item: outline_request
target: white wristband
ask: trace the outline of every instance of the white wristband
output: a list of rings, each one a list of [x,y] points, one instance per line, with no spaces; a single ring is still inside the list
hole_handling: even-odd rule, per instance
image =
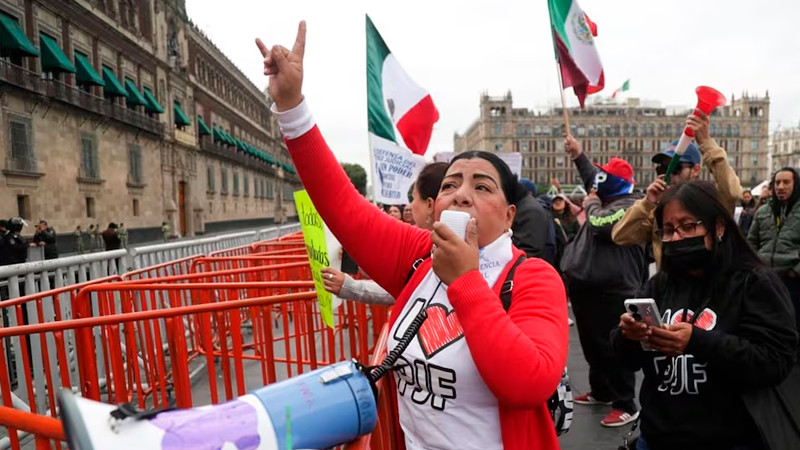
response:
[[[315,121],[303,97],[303,100],[294,108],[282,112],[278,112],[274,103],[269,110],[275,115],[281,132],[286,139],[295,139],[305,134],[315,126]]]

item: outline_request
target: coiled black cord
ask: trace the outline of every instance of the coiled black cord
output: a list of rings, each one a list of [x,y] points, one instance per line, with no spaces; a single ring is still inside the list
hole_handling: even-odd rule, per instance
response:
[[[412,321],[399,341],[396,347],[391,351],[380,365],[368,368],[366,375],[371,384],[373,385],[388,372],[392,369],[397,360],[410,344],[419,331],[422,325],[427,318],[427,314],[426,309],[443,282],[439,281],[431,297],[427,300],[422,309]]]

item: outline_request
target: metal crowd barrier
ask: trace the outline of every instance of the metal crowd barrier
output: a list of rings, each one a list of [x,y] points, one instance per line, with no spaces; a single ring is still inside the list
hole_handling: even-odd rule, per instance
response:
[[[233,247],[242,256],[188,256],[118,275],[87,281],[1,302],[0,307],[8,322],[0,331],[0,427],[5,427],[9,434],[0,440],[0,447],[18,449],[30,434],[37,448],[62,448],[63,438],[54,397],[56,388],[63,387],[90,398],[110,403],[133,402],[142,408],[203,405],[228,400],[255,388],[346,359],[355,358],[367,364],[376,347],[385,349],[385,343],[378,344],[372,329],[377,311],[362,304],[347,301],[335,311],[333,329],[322,324],[303,242],[296,236],[243,245],[249,252]],[[394,411],[390,404],[380,411]],[[388,391],[386,401],[395,397]]]

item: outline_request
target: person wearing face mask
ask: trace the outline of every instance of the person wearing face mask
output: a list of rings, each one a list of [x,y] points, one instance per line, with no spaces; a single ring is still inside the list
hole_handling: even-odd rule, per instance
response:
[[[460,449],[557,450],[559,445],[547,402],[560,382],[567,356],[568,332],[565,289],[555,269],[538,258],[523,259],[525,253],[513,246],[509,232],[516,210],[514,204],[522,194],[515,176],[497,155],[487,152],[460,152],[449,165],[434,204],[431,232],[393,219],[373,208],[353,187],[315,123],[302,90],[306,26],[302,21],[292,50],[277,45],[269,48],[257,40],[269,80],[268,91],[274,102],[272,108],[300,178],[321,217],[357,264],[396,300],[389,321],[387,351],[401,354],[389,376],[395,383],[401,442],[409,450],[456,448]],[[439,220],[445,209],[469,213],[464,239]],[[503,306],[501,291],[512,268],[513,288],[508,309]],[[411,326],[423,312],[428,315],[417,332]],[[410,328],[412,340],[402,337]]]
[[[796,169],[789,167],[784,167],[773,174],[772,182],[774,194],[765,205],[759,208],[751,224],[747,239],[753,247],[759,254],[779,276],[788,289],[796,310],[800,311],[800,208],[796,204],[800,194],[800,180]],[[798,327],[800,327],[800,315],[798,315]]]
[[[686,118],[686,126],[694,132],[696,144],[692,141],[680,159],[680,163],[669,177],[669,184],[673,185],[698,178],[702,169],[700,162],[704,163],[714,178],[722,203],[733,217],[737,202],[742,198],[742,189],[740,180],[728,162],[726,153],[709,134],[709,117],[701,111],[697,110]],[[655,235],[653,212],[666,189],[665,174],[678,142],[676,139],[660,153],[652,157],[657,177],[646,190],[647,195],[627,210],[622,220],[614,226],[612,237],[615,243],[623,245],[652,242],[653,256],[658,267],[661,257],[661,241]]]
[[[663,328],[635,320],[631,313],[623,313],[611,338],[614,351],[630,370],[643,370],[644,377],[639,396],[642,408],[640,437],[635,448],[639,450],[664,449],[774,450],[796,448],[799,441],[796,399],[800,392],[800,372],[796,363],[798,336],[790,297],[776,276],[748,244],[711,183],[697,180],[683,183],[667,191],[655,212],[657,234],[663,242],[662,264],[658,273],[647,282],[637,297],[654,299],[662,316]],[[782,395],[789,400],[788,408],[780,403]],[[640,343],[645,343],[652,351],[645,351]]]
[[[580,174],[588,194],[584,201],[586,220],[579,230],[572,244],[566,247],[561,260],[561,268],[564,273],[583,352],[589,367],[589,379],[590,391],[574,398],[575,403],[585,405],[611,405],[612,410],[601,420],[601,425],[608,427],[619,427],[631,422],[639,416],[634,400],[635,382],[634,373],[618,364],[609,347],[609,333],[617,325],[619,316],[624,311],[623,301],[639,290],[646,272],[645,248],[643,244],[620,246],[611,240],[611,230],[631,206],[641,195],[632,193],[634,184],[633,169],[627,162],[619,158],[611,158],[608,164],[596,167],[583,152],[577,140],[571,136],[566,136],[565,146]]]

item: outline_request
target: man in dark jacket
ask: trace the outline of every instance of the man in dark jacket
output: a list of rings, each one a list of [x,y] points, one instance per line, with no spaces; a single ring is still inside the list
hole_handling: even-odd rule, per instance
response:
[[[29,244],[27,240],[21,236],[22,228],[28,224],[20,217],[12,217],[8,222],[8,233],[6,233],[5,237],[8,247],[10,250],[10,257],[9,264],[16,264],[25,263],[27,259]]]
[[[535,197],[536,187],[530,180],[523,178],[520,183],[528,193],[516,203],[517,211],[512,226],[512,241],[515,246],[526,253],[527,257],[537,257],[543,259],[551,264],[554,264],[555,249],[554,244],[555,235],[552,218],[550,214]]]
[[[572,136],[567,136],[565,146],[580,174],[588,194],[584,201],[586,219],[571,245],[566,248],[560,264],[565,276],[584,355],[590,367],[589,380],[591,391],[574,398],[575,403],[589,405],[612,405],[612,410],[601,422],[602,426],[615,427],[622,426],[635,420],[639,414],[634,401],[635,379],[634,373],[620,365],[610,349],[609,334],[618,324],[620,315],[624,313],[624,300],[635,296],[645,278],[646,264],[644,245],[618,246],[611,240],[613,226],[622,219],[626,211],[642,194],[632,194],[634,183],[632,166],[622,159],[612,158],[605,166],[595,166],[586,155],[581,152],[580,145]]]
[[[800,194],[800,178],[796,170],[790,167],[785,167],[774,173],[772,180],[773,194],[767,203],[759,208],[751,224],[748,236],[748,241],[758,253],[780,277],[786,286],[791,296],[796,313],[795,317],[800,330],[800,269],[800,208],[796,204]]]
[[[121,240],[117,232],[118,227],[117,224],[112,222],[105,231],[102,232],[102,238],[105,244],[105,250],[107,251],[120,249],[121,245]]]
[[[58,250],[56,244],[56,231],[51,227],[49,227],[47,221],[41,219],[37,226],[37,230],[33,238],[32,243],[34,245],[44,247],[44,253],[45,259],[54,259],[58,258]]]

